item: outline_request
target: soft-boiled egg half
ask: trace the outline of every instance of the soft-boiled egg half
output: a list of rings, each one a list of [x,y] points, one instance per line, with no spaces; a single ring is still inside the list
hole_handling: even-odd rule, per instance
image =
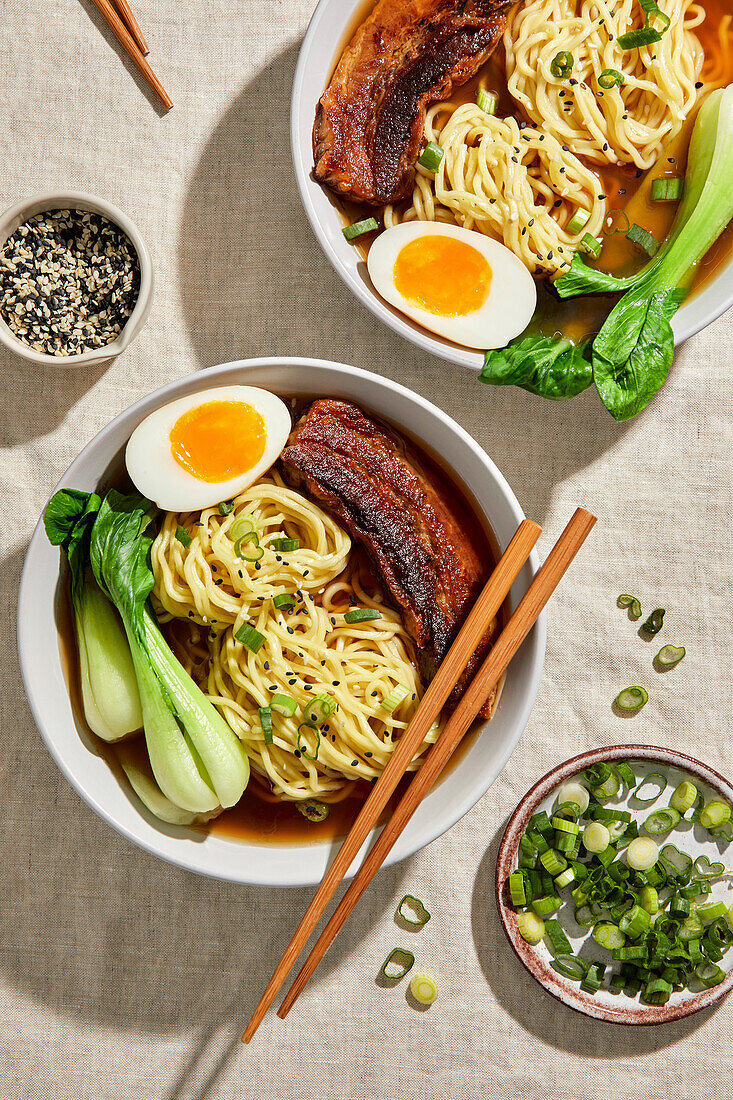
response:
[[[133,432],[126,447],[126,466],[131,479],[138,490],[165,511],[186,512],[203,509],[234,497],[256,481],[276,460],[284,448],[291,426],[289,409],[277,396],[263,389],[245,386],[227,386],[189,395],[167,404],[149,415]]]
[[[374,287],[386,301],[422,326],[460,345],[483,350],[503,347],[526,328],[535,310],[537,296],[534,280],[522,261],[502,244],[478,232],[440,223],[408,222],[385,230],[370,245],[367,267]]]

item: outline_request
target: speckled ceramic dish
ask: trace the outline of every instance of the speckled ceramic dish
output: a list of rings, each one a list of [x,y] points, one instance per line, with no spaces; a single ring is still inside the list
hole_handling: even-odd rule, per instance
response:
[[[717,986],[699,991],[675,992],[665,1006],[646,1005],[621,993],[613,994],[608,989],[609,971],[600,990],[594,995],[583,992],[578,982],[565,978],[550,966],[551,956],[544,942],[534,948],[522,938],[517,927],[516,913],[509,901],[507,883],[510,872],[516,869],[519,843],[532,814],[544,809],[550,811],[559,785],[575,776],[585,768],[600,761],[629,761],[638,778],[656,772],[667,776],[669,786],[658,801],[645,812],[667,804],[668,795],[683,778],[691,778],[708,799],[715,795],[733,803],[733,785],[710,767],[679,752],[658,747],[627,744],[602,748],[576,756],[548,772],[524,797],[510,819],[499,849],[496,871],[496,894],[499,917],[512,948],[533,977],[552,995],[573,1009],[600,1020],[629,1025],[653,1025],[680,1019],[710,1006],[721,999],[733,986],[733,949],[719,963],[727,977]],[[699,826],[672,834],[679,847],[694,857],[702,854],[725,861],[722,843],[711,840]],[[559,911],[559,918],[576,951],[589,930],[576,926],[566,907]],[[611,962],[611,954],[590,940],[588,960]],[[627,799],[613,799],[608,805],[619,804]]]

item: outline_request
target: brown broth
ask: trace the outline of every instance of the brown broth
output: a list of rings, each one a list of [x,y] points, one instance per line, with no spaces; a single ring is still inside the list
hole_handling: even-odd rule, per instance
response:
[[[635,222],[647,229],[660,241],[665,240],[671,230],[678,204],[673,202],[651,202],[652,179],[662,176],[684,176],[690,139],[695,117],[693,113],[673,142],[669,143],[652,169],[638,176],[634,166],[591,166],[600,176],[609,211],[623,209],[631,225]],[[549,335],[564,335],[577,342],[596,335],[618,299],[616,295],[594,295],[562,301],[553,293],[547,280],[537,278],[538,307],[527,331]],[[497,114],[502,117],[516,114],[516,106],[506,86],[504,50],[501,44],[475,77],[451,94],[451,102],[457,105],[475,101],[480,84],[496,93],[499,99]],[[648,262],[648,257],[627,240],[623,230],[605,236],[599,267],[620,277],[632,274]],[[733,225],[732,221],[699,263],[691,287],[691,295],[699,292],[731,258],[733,251]],[[718,29],[722,16],[729,13],[730,0],[703,0],[707,18],[695,31],[708,59],[720,56]],[[375,215],[375,208],[340,201],[333,197],[346,225]],[[372,0],[367,0],[343,44],[343,50],[374,6]],[[355,245],[365,261],[376,232],[358,239]],[[733,52],[725,76],[726,83],[733,82]]]

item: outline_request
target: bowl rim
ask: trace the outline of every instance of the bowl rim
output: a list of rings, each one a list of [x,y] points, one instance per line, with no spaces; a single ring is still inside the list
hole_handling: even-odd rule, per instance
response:
[[[695,775],[717,790],[729,801],[733,801],[733,784],[710,766],[679,751],[658,746],[634,744],[619,744],[586,751],[566,760],[552,768],[527,791],[509,818],[498,850],[495,875],[495,898],[501,925],[513,951],[537,983],[555,998],[580,1014],[615,1024],[643,1026],[652,1026],[685,1018],[717,1002],[733,988],[733,968],[720,984],[692,995],[678,1003],[661,1006],[645,1005],[635,1010],[623,1007],[623,1003],[611,1006],[596,1001],[572,982],[550,968],[543,958],[519,935],[513,910],[506,898],[506,881],[514,867],[520,839],[530,817],[545,798],[561,784],[589,765],[603,761],[638,759],[675,767]]]
[[[68,356],[57,356],[36,351],[18,338],[0,315],[0,341],[11,351],[30,362],[40,365],[48,365],[65,369],[107,361],[117,357],[130,343],[145,322],[152,306],[154,286],[154,272],[149,250],[136,225],[123,211],[103,198],[81,191],[64,190],[50,193],[35,193],[26,199],[18,201],[0,214],[0,250],[14,230],[35,214],[60,209],[79,209],[99,214],[117,225],[131,241],[137,254],[140,268],[140,285],[135,305],[120,333],[114,340],[100,348]]]
[[[89,441],[70,465],[50,494],[74,483],[75,471],[108,434],[112,434],[122,421],[145,415],[184,392],[197,392],[212,385],[215,381],[235,374],[246,379],[248,371],[266,367],[324,368],[336,377],[346,375],[368,380],[370,384],[401,395],[443,421],[492,475],[518,527],[524,514],[512,490],[490,457],[470,435],[444,411],[414,391],[389,379],[362,369],[333,361],[297,356],[267,356],[221,364],[174,380],[145,395],[118,414]],[[178,866],[217,879],[253,885],[296,887],[314,885],[322,879],[308,870],[308,861],[303,859],[301,869],[286,881],[264,875],[253,877],[245,868],[229,866],[225,871],[207,868],[201,860],[197,861],[195,848],[182,847],[174,852],[160,852],[156,841],[160,828],[149,838],[121,820],[103,804],[69,765],[42,713],[32,658],[34,650],[33,633],[24,609],[36,580],[32,560],[45,537],[42,513],[29,543],[22,572],[18,600],[17,645],[23,683],[36,726],[59,769],[74,789],[100,817],[126,838],[159,858]],[[383,864],[389,866],[417,852],[448,830],[477,803],[502,771],[527,725],[541,682],[545,656],[547,621],[544,611],[523,645],[529,655],[527,677],[529,688],[522,697],[512,721],[512,732],[492,773],[487,770],[477,786],[452,803],[450,809],[438,824],[422,825],[421,840],[410,839],[406,844],[404,833]],[[533,576],[540,566],[536,548],[527,561]],[[346,879],[352,878],[364,857],[366,845],[347,873]],[[306,852],[313,846],[296,846]],[[246,848],[247,842],[231,841]]]
[[[309,141],[303,143],[301,117],[305,108],[313,117],[317,100],[325,88],[321,89],[313,103],[304,108],[304,89],[316,42],[320,42],[322,29],[334,43],[334,65],[347,42],[357,14],[363,6],[363,0],[319,0],[301,44],[294,76],[291,96],[290,125],[291,158],[300,198],[312,230],[323,252],[337,275],[356,297],[379,321],[414,345],[438,358],[478,372],[483,364],[483,353],[463,347],[425,330],[385,302],[366,280],[359,277],[339,254],[316,208],[313,196],[324,189],[312,179],[312,148]],[[679,308],[671,322],[676,346],[709,326],[733,305],[733,253],[727,262]],[[336,11],[339,15],[336,31],[332,28]],[[335,219],[337,214],[331,203]]]

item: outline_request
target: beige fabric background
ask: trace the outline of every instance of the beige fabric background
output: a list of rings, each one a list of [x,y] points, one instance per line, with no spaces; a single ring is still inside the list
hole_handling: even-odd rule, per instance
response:
[[[628,739],[682,747],[731,773],[731,382],[733,315],[723,318],[680,350],[669,383],[650,409],[629,426],[616,426],[590,393],[568,405],[545,404],[519,391],[485,389],[469,374],[422,355],[379,326],[342,286],[319,251],[297,199],[289,159],[288,108],[295,58],[314,0],[134,0],[156,67],[177,106],[161,119],[86,0],[3,0],[0,24],[0,116],[2,140],[1,208],[35,190],[76,187],[103,194],[132,215],[148,241],[157,271],[157,295],[150,320],[130,351],[105,373],[36,371],[2,354],[0,482],[3,503],[0,797],[3,849],[0,865],[0,1098],[93,1100],[448,1100],[468,1098],[706,1098],[731,1100],[730,1002],[678,1025],[638,1030],[591,1022],[556,1003],[526,975],[502,938],[492,900],[492,869],[504,821],[525,790],[550,766],[583,748]],[[528,514],[545,526],[544,553],[577,503],[601,517],[595,535],[550,609],[548,663],[529,729],[497,784],[453,830],[414,858],[382,874],[288,1021],[267,1020],[250,1049],[237,1041],[241,1028],[310,894],[217,884],[167,866],[119,838],[78,798],[57,771],[34,727],[19,679],[14,639],[16,591],[27,540],[54,483],[85,442],[130,402],[165,381],[222,361],[268,353],[321,355],[398,378],[443,407],[473,433],[505,473]],[[402,989],[379,990],[373,978],[388,949],[405,939],[391,921],[395,903],[407,889],[424,899],[435,916],[415,941],[419,962],[439,976],[442,996],[427,1014],[410,1010]],[[650,671],[651,652],[613,602],[619,591],[637,591],[646,605],[667,607],[666,639],[687,645],[687,661],[667,677]],[[628,723],[613,716],[609,701],[630,681],[649,684],[651,699],[643,714]]]

